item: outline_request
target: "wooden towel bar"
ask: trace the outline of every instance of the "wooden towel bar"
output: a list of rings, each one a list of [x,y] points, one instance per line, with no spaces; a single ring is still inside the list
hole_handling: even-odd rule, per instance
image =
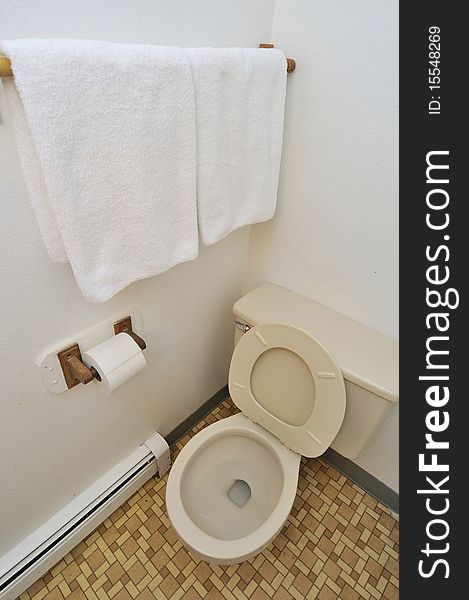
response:
[[[13,75],[11,64],[10,60],[6,57],[0,54],[0,77],[12,77]],[[287,58],[287,72],[290,73],[295,70],[296,65],[295,60],[291,58]],[[272,48],[275,47],[271,44],[260,44],[259,48]]]

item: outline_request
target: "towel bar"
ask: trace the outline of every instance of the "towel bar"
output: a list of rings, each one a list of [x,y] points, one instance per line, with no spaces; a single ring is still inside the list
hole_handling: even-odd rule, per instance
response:
[[[12,77],[13,75],[11,64],[10,60],[6,57],[0,54],[0,77]],[[287,58],[287,73],[290,73],[295,70],[296,64],[295,60],[291,58]],[[274,46],[271,44],[260,44],[260,48],[271,48]]]

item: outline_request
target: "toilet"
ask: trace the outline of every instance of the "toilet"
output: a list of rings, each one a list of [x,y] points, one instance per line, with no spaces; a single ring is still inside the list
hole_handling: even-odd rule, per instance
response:
[[[388,338],[336,312],[273,284],[263,284],[235,303],[236,343],[229,371],[229,388],[231,399],[241,412],[210,425],[195,435],[182,449],[170,471],[166,489],[166,507],[171,524],[179,537],[188,548],[205,561],[220,564],[235,564],[247,560],[262,551],[278,534],[288,518],[296,495],[301,457],[318,457],[337,441],[337,451],[349,458],[356,457],[364,448],[397,398],[397,344]]]

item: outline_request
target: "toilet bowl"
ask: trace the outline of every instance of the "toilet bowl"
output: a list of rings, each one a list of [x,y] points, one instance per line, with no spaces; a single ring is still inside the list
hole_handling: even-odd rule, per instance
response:
[[[228,564],[242,562],[257,554],[274,539],[283,526],[291,510],[296,493],[300,461],[300,455],[287,449],[274,436],[239,413],[221,420],[202,430],[185,445],[173,465],[167,487],[166,502],[169,517],[174,529],[183,542],[202,559],[220,564]]]
[[[242,413],[214,423],[197,434],[186,444],[178,456],[169,475],[166,491],[166,505],[169,518],[178,536],[193,552],[206,561],[222,564],[239,563],[259,553],[276,537],[288,518],[296,493],[301,455],[312,457],[323,453],[337,434],[345,413],[345,388],[340,370],[328,353],[307,331],[285,323],[268,323],[251,328],[239,341],[232,356],[229,375],[230,396]]]

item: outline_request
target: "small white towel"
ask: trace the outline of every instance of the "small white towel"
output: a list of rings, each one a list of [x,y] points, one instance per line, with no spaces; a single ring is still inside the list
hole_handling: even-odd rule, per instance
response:
[[[195,48],[186,50],[192,65],[196,98],[197,140],[197,196],[199,227],[202,241],[205,245],[213,244],[241,226],[266,221],[274,216],[276,205],[282,144],[286,83],[286,59],[283,53],[277,49],[205,48]]]
[[[0,48],[11,60],[15,79],[4,81],[14,123],[21,163],[42,234],[51,259],[57,262],[70,262],[78,285],[87,301],[103,302],[134,281],[158,274],[183,261],[194,259],[198,252],[196,189],[195,101],[190,63],[184,50],[178,48],[73,40],[16,40],[1,42]]]

